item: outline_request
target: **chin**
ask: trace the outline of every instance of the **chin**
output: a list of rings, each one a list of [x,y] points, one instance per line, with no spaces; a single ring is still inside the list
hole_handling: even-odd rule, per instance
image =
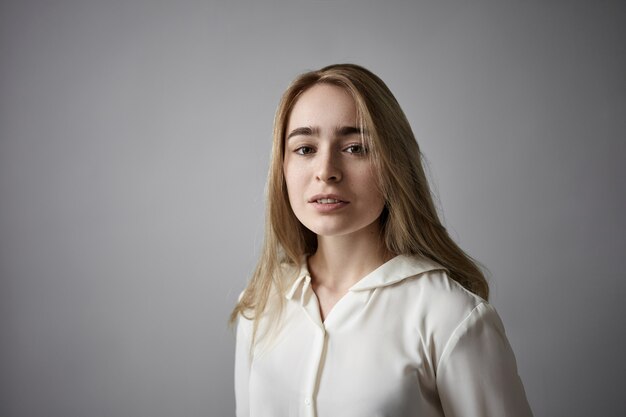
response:
[[[333,226],[329,225],[305,225],[308,229],[314,233],[319,236],[328,237],[332,237],[345,236],[361,230],[368,226],[366,225],[361,227],[352,225],[351,226],[341,225],[342,226],[336,225]]]
[[[324,225],[308,223],[302,223],[306,228],[315,234],[319,236],[333,236],[345,234],[345,228],[332,226],[328,225]]]

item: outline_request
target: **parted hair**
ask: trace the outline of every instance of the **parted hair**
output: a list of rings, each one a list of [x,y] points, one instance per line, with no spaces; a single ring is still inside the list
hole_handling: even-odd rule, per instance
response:
[[[317,246],[316,235],[299,222],[291,208],[288,197],[283,168],[286,129],[290,112],[302,93],[316,84],[325,83],[340,87],[350,94],[355,102],[359,127],[378,179],[378,186],[384,198],[385,206],[379,220],[381,225],[381,238],[390,253],[425,257],[445,267],[450,277],[468,290],[487,300],[489,295],[488,284],[477,262],[467,255],[451,238],[439,219],[424,170],[420,149],[407,119],[399,104],[385,83],[369,70],[355,64],[337,64],[301,74],[289,86],[282,96],[274,119],[272,151],[266,191],[267,204],[264,240],[260,257],[249,283],[241,295],[230,317],[231,324],[235,322],[240,314],[254,321],[253,341],[257,335],[259,317],[267,314],[271,324],[283,309],[285,287],[283,265],[299,266],[306,256],[314,253]]]

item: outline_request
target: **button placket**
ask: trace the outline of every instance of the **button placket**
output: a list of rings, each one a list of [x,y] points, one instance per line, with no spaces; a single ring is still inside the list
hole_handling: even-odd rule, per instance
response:
[[[326,332],[319,313],[319,306],[317,302],[317,298],[311,294],[306,294],[306,302],[302,305],[304,312],[309,318],[314,325],[313,330],[315,333],[313,344],[311,347],[311,353],[307,378],[306,377],[303,404],[303,411],[306,416],[312,417],[316,416],[314,399],[316,394],[321,368],[321,360],[323,356],[325,345]],[[305,293],[312,292],[309,279],[305,281],[302,300],[304,303],[305,297]]]
[[[322,329],[316,329],[316,336],[311,351],[311,355],[308,376],[306,383],[304,400],[305,412],[307,416],[315,416],[314,398],[316,394],[317,388],[319,381],[321,366],[321,361],[325,345],[326,332]]]

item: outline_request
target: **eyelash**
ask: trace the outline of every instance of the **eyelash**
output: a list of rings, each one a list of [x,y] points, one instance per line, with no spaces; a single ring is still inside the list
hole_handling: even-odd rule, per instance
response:
[[[304,155],[308,155],[313,152],[311,151],[313,150],[311,147],[307,146],[301,146],[297,148],[294,151],[296,154],[306,156]],[[307,150],[310,152],[305,152],[305,150]]]
[[[367,149],[363,145],[359,144],[351,144],[342,149],[349,154],[356,155],[363,155],[367,154]],[[299,147],[294,150],[294,153],[304,156],[309,155],[314,152],[313,148],[309,146],[304,145]],[[349,149],[353,149],[352,151],[348,151]],[[354,150],[355,147],[358,150]]]
[[[352,144],[345,148],[345,150],[352,148],[357,148],[357,150],[348,153],[358,155],[363,155],[367,153],[367,149],[361,144]]]

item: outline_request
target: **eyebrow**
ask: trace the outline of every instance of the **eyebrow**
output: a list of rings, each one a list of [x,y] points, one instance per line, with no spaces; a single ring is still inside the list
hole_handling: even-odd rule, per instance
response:
[[[341,136],[347,136],[355,134],[362,134],[363,132],[361,128],[353,126],[345,126],[338,129],[337,130],[338,135]]]
[[[291,131],[287,136],[287,140],[295,136],[303,135],[304,136],[311,136],[319,132],[319,128],[305,127],[298,127]],[[364,132],[361,128],[353,126],[344,126],[336,129],[336,134],[339,136],[347,136],[355,134],[361,134]]]
[[[309,136],[313,135],[314,131],[317,132],[317,129],[314,129],[310,127],[298,127],[290,132],[287,137],[288,140],[292,137],[301,135],[305,136]]]

